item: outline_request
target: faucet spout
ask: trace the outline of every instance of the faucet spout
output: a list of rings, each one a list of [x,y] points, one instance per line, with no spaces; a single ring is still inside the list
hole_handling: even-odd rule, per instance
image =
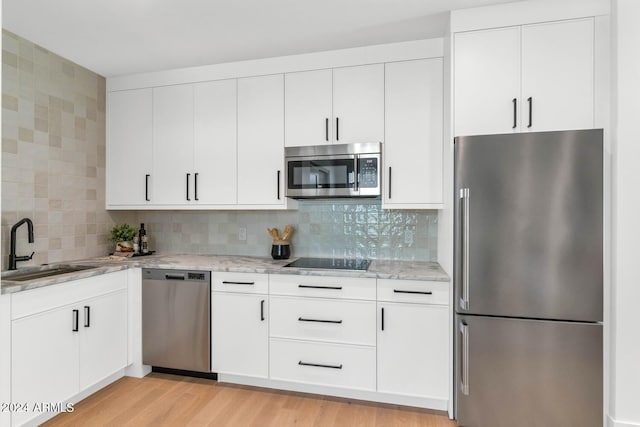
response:
[[[17,261],[24,261],[32,259],[34,252],[29,256],[16,256],[16,231],[22,224],[26,223],[28,230],[28,239],[29,243],[34,243],[34,239],[33,222],[28,218],[23,218],[11,227],[11,233],[10,249],[9,262],[9,270],[15,270]]]

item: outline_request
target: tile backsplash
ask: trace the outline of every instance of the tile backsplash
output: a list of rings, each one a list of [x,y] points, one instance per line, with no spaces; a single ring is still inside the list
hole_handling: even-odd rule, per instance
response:
[[[378,259],[433,261],[437,260],[437,211],[382,210],[380,201],[345,200],[341,201],[300,201],[298,211],[234,211],[212,212],[142,211],[137,213],[136,221],[144,223],[150,238],[150,248],[163,252],[265,256],[270,254],[272,239],[267,233],[266,228],[277,227],[281,232],[288,223],[295,229],[291,243],[293,256],[348,257],[363,257]],[[239,240],[239,228],[246,228],[247,240]]]
[[[109,213],[105,209],[105,78],[94,73],[14,34],[3,30],[2,39],[2,268],[7,269],[11,226],[23,217],[31,218],[35,226],[35,244],[28,244],[26,225],[18,231],[17,255],[26,255],[36,251],[32,262],[20,262],[20,266],[77,259],[106,254],[112,245],[107,239],[108,233],[114,222],[128,219],[132,215],[124,213]]]

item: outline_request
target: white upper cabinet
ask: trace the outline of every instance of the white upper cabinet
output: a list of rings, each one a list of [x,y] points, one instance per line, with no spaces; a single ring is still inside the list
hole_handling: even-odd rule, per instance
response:
[[[236,142],[237,111],[236,106],[236,79],[209,82],[194,84],[194,151],[193,182],[193,200],[199,204],[235,204],[237,197],[237,165]]]
[[[418,60],[389,63],[385,64],[385,106],[384,185],[383,206],[390,208],[425,208],[430,209],[443,207],[443,58],[433,58]]]
[[[193,85],[187,84],[154,88],[153,93],[153,203],[158,204],[182,204],[191,200],[193,196],[190,186],[194,155],[193,150],[194,120],[193,93]]]
[[[519,122],[520,72],[520,27],[512,27],[490,30],[455,34],[454,94],[455,104],[455,135],[506,133],[517,131]]]
[[[238,205],[284,205],[283,179],[284,155],[284,75],[278,74],[265,76],[238,79],[238,137],[237,141],[238,163]]]
[[[384,137],[384,64],[368,65],[290,73],[285,75],[285,146],[317,145],[335,143],[382,142]]]
[[[594,127],[594,24],[592,19],[579,20],[522,26],[522,92],[523,112],[527,115],[521,119],[521,130],[541,131],[589,128]]]
[[[152,150],[152,89],[138,89],[108,93],[108,141],[107,148],[106,201],[107,205],[128,205],[135,206],[148,204],[152,166],[151,154]]]
[[[333,104],[334,126],[333,136],[336,143],[383,142],[384,134],[384,64],[374,64],[372,65],[338,68],[333,70]]]
[[[592,18],[580,19],[469,32],[455,34],[454,50],[454,112],[455,135],[482,134],[591,128],[594,124],[594,23]]]
[[[332,100],[332,69],[290,73],[285,74],[285,146],[318,145],[331,143],[333,139]]]

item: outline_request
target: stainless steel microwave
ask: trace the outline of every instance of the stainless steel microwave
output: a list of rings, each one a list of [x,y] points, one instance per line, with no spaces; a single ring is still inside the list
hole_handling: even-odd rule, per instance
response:
[[[285,170],[286,196],[294,199],[313,198],[356,197],[379,197],[381,193],[381,142],[369,143],[337,144],[313,146],[285,147]]]

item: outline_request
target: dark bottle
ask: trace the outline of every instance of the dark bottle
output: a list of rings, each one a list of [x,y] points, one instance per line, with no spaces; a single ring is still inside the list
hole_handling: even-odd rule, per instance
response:
[[[138,251],[141,255],[143,252],[143,247],[142,243],[143,241],[143,237],[146,236],[146,231],[144,227],[144,223],[141,223],[140,225],[139,236],[139,249]]]

